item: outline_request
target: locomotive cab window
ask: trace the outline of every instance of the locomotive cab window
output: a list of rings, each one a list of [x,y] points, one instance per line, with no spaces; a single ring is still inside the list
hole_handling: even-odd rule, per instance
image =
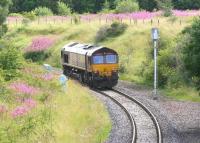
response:
[[[64,63],[68,63],[69,61],[68,62],[69,58],[69,57],[66,53],[64,56]]]
[[[117,55],[113,55],[109,54],[111,55],[105,55],[105,57],[106,63],[111,64],[117,63]]]
[[[104,63],[104,59],[103,55],[94,55],[92,59],[94,65],[95,64],[103,64]]]

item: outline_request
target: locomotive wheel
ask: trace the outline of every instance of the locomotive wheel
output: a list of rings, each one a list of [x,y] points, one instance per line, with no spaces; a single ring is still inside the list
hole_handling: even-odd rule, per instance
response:
[[[64,69],[63,72],[64,75],[68,76],[68,73],[66,69]]]
[[[81,75],[80,73],[79,78],[80,83],[84,83],[84,79],[82,73]]]

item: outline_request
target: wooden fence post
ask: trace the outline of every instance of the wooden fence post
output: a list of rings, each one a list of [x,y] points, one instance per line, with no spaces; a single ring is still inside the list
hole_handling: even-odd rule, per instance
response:
[[[151,18],[151,26],[153,24],[153,20]]]

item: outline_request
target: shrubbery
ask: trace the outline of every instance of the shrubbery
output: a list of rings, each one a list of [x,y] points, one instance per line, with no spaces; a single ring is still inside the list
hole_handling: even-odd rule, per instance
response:
[[[6,33],[8,29],[7,30],[7,25],[3,23],[6,21],[6,18],[9,12],[9,6],[11,3],[11,1],[9,0],[1,0],[0,3],[0,38]]]
[[[18,71],[23,65],[23,58],[21,53],[16,49],[11,46],[13,45],[3,45],[2,47],[4,48],[0,49],[0,70],[2,70],[1,75],[2,76],[3,76],[5,80],[9,80],[17,76],[18,76],[19,71]]]
[[[53,12],[51,11],[52,10],[46,7],[39,7],[37,8],[36,8],[32,11],[34,12],[36,16],[52,16],[53,14]]]
[[[28,47],[25,50],[24,58],[29,59],[33,61],[34,62],[43,61],[48,58],[50,54],[50,53],[46,50],[54,44],[54,39],[46,37],[38,37],[32,40],[32,44]]]
[[[23,15],[19,13],[10,13],[9,16],[19,17],[23,17]]]
[[[172,10],[173,8],[172,1],[170,0],[166,0],[164,1],[158,1],[158,5],[159,7],[163,12],[163,16],[168,17],[172,15],[173,14]]]
[[[116,9],[116,13],[128,13],[132,12],[140,10],[139,9],[139,7],[138,2],[137,2],[133,0],[122,0],[124,1],[119,1],[117,4]]]
[[[128,26],[127,25],[127,24],[116,22],[115,22],[110,25],[112,26],[108,26],[106,25],[107,26],[102,26],[99,30],[96,35],[95,40],[96,44],[98,42],[100,42],[106,39],[106,38],[119,36],[121,34],[126,30]]]
[[[4,25],[0,25],[0,37],[2,37],[7,31],[8,30],[7,25],[3,24]]]
[[[177,62],[177,58],[174,51],[173,44],[170,40],[165,37],[160,39],[159,43],[158,66],[158,79],[159,77],[158,83],[160,87],[171,86],[179,86],[180,80],[181,80],[179,76],[178,77],[178,73],[177,66],[178,68]],[[149,56],[146,62],[143,63],[143,67],[141,69],[141,76],[143,76],[144,77],[146,82],[148,83],[152,83],[154,76],[154,68],[153,51],[154,49],[152,48],[149,54]]]
[[[185,68],[188,74],[188,75],[193,82],[197,84],[198,88],[200,88],[200,37],[200,18],[196,18],[194,22],[191,27],[186,28],[183,32],[184,35],[182,36],[187,36],[187,39],[183,38],[181,38],[185,40],[180,40],[182,47],[182,51],[183,57],[182,59],[184,64],[184,68]]]
[[[70,15],[71,14],[71,10],[69,6],[66,4],[62,2],[58,1],[57,4],[57,9],[58,15],[67,16],[65,15]]]
[[[32,12],[24,12],[23,15],[24,17],[30,20],[35,20],[36,19],[36,15],[35,12],[31,11]]]

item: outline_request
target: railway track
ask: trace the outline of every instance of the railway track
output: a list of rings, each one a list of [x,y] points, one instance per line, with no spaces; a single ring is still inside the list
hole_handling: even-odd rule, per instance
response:
[[[114,90],[110,90],[102,91],[96,90],[96,92],[108,97],[111,99],[121,107],[127,114],[131,123],[132,129],[132,138],[131,143],[162,143],[162,136],[160,127],[158,122],[156,118],[150,110],[144,105],[140,102],[126,94],[116,89],[112,89]]]

